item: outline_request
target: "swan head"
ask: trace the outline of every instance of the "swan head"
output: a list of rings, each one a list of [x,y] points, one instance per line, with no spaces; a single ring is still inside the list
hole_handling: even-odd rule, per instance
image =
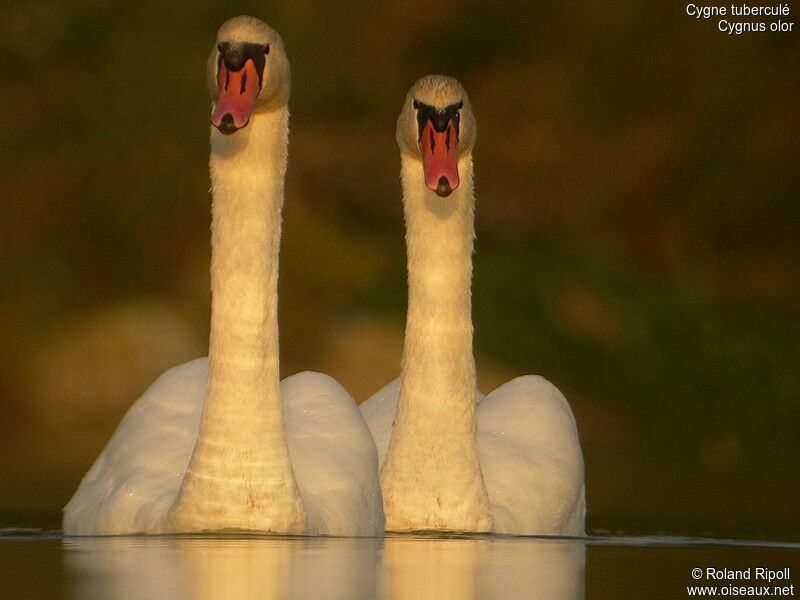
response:
[[[290,69],[281,38],[277,32],[258,19],[247,16],[238,16],[227,21],[220,27],[208,61],[208,85],[214,106],[210,122],[223,134],[230,135],[247,125],[254,114],[279,108],[287,104],[290,90]]]
[[[428,75],[418,80],[409,90],[397,122],[396,136],[401,152],[420,161],[420,175],[428,187],[441,197],[448,196],[460,183],[458,166],[459,158],[472,152],[476,135],[476,124],[466,92],[460,83],[454,78],[441,75]]]

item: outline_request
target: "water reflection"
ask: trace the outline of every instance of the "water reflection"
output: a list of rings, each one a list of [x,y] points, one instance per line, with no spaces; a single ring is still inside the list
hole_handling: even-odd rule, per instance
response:
[[[342,599],[375,596],[378,551],[380,543],[378,539],[227,537],[202,538],[184,537],[121,537],[117,538],[72,538],[64,540],[65,558],[72,596],[76,598],[170,598],[185,597],[206,600],[237,598],[277,599],[319,597]]]
[[[541,541],[533,543],[528,539],[516,538],[505,540],[503,544],[490,544],[487,560],[480,565],[477,587],[478,592],[477,597],[534,598],[541,600],[560,599],[572,600],[584,598],[585,556],[586,548],[583,543],[572,541]],[[505,595],[496,593],[502,590],[507,591]]]
[[[581,542],[524,538],[505,538],[491,537],[458,539],[412,538],[399,536],[385,539],[381,566],[381,597],[391,599],[426,598],[447,600],[481,598],[534,598],[538,600],[561,599],[570,600],[584,598],[584,572],[585,546]]]
[[[252,598],[316,598],[457,599],[508,597],[578,599],[584,596],[585,544],[577,542],[486,537],[466,538],[434,538],[396,536],[383,539],[227,537],[160,537],[72,538],[63,540],[66,574],[71,598],[168,598],[185,597],[205,599]]]

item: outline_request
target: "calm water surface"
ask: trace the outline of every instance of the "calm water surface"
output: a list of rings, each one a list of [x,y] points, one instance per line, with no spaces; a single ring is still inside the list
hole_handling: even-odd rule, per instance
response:
[[[35,531],[0,530],[0,598],[129,598],[276,599],[291,598],[480,599],[501,598],[568,599],[589,598],[688,598],[686,587],[697,584],[755,586],[768,584],[754,579],[756,567],[789,571],[789,581],[773,581],[769,585],[800,585],[800,543],[783,542],[751,542],[661,537],[592,537],[584,539],[529,538],[492,536],[455,537],[393,536],[382,539],[306,538],[247,536],[178,536],[79,538]],[[694,581],[692,568],[751,569],[751,581]]]

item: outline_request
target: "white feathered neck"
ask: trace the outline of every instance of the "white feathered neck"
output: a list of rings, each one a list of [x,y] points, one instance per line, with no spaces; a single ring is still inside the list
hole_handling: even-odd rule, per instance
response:
[[[492,517],[477,452],[476,392],[475,369],[472,349],[471,286],[474,231],[473,167],[471,153],[459,159],[460,186],[444,199],[426,187],[419,159],[403,154],[401,167],[408,257],[408,306],[400,390],[394,425],[381,476],[388,530],[437,529],[472,531],[491,531]]]
[[[307,527],[307,518],[288,454],[280,394],[277,313],[277,277],[288,138],[288,109],[257,113],[248,126],[228,137],[211,127],[212,233],[211,285],[212,297],[208,384],[199,434],[171,516],[179,530],[192,530],[195,523],[206,529],[246,528],[287,533],[303,533]]]

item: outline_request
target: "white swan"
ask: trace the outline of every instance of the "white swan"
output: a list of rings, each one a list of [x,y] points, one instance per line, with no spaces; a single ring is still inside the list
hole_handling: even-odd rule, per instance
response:
[[[289,64],[279,34],[253,17],[236,17],[221,26],[209,62],[209,85],[216,104],[212,116],[210,166],[213,192],[211,284],[212,304],[209,356],[173,368],[160,377],[131,408],[63,511],[66,534],[103,534],[181,532],[236,529],[295,534],[374,535],[384,532],[375,445],[354,401],[334,379],[318,373],[300,373],[279,383],[277,313],[277,271],[288,135]]]
[[[574,419],[565,397],[551,384],[539,376],[523,376],[508,382],[484,398],[477,390],[472,346],[471,285],[474,229],[473,148],[477,128],[467,95],[456,79],[431,75],[418,80],[408,93],[397,123],[397,139],[401,152],[402,181],[408,258],[408,308],[401,376],[360,405],[378,447],[387,530],[446,530],[524,534],[584,534],[585,503],[583,460]]]

